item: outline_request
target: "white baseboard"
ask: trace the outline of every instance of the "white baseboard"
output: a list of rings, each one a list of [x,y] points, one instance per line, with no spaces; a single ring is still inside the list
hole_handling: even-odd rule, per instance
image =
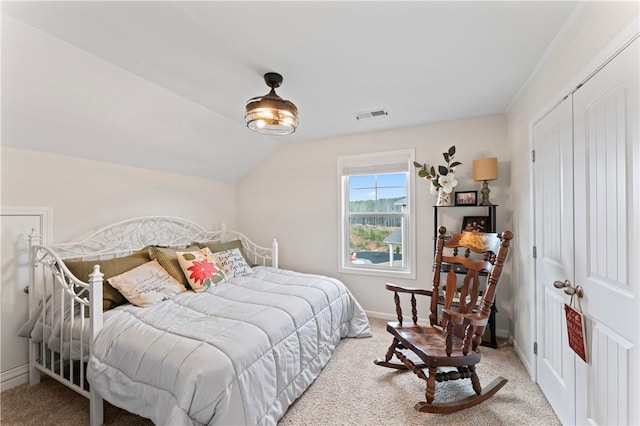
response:
[[[389,314],[380,312],[366,310],[365,312],[368,317],[373,318],[387,320],[393,320],[397,318],[396,315]]]
[[[373,318],[391,321],[397,320],[397,316],[395,314],[391,314],[379,312],[371,311],[365,311],[368,317]],[[417,321],[424,323],[428,323],[429,321],[427,317],[419,317]],[[405,322],[411,321],[411,317],[404,315],[403,317]]]
[[[514,350],[520,359],[523,365],[529,374],[532,381],[536,382],[535,375],[535,371],[532,365],[529,363],[524,351],[523,351],[521,347],[515,339],[511,336],[509,337],[513,344]]]
[[[4,392],[4,391],[23,384],[28,383],[29,379],[29,364],[25,364],[18,367],[0,373],[0,392]]]

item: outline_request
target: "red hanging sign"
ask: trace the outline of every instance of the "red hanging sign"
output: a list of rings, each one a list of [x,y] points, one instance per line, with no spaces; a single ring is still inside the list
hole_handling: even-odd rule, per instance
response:
[[[586,348],[585,329],[583,314],[577,311],[566,303],[564,306],[565,310],[567,325],[568,337],[569,345],[578,356],[587,362]]]

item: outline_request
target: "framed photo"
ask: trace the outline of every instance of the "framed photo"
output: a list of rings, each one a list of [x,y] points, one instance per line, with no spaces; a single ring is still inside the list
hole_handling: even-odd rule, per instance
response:
[[[462,231],[470,231],[485,232],[489,232],[489,216],[464,216],[462,224]]]
[[[462,206],[466,205],[473,206],[477,205],[477,191],[463,191],[459,192],[455,192],[455,206]]]

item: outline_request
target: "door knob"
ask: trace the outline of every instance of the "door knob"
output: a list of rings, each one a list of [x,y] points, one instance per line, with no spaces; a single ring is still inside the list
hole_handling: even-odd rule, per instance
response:
[[[553,286],[559,289],[563,289],[566,294],[571,296],[575,295],[579,298],[582,298],[584,294],[582,287],[578,285],[574,287],[568,279],[564,281],[554,281]]]

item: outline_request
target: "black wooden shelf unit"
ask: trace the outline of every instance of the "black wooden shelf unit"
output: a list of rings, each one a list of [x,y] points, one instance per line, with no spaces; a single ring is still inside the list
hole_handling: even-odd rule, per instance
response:
[[[434,234],[433,252],[435,253],[437,243],[436,238],[438,234],[439,224],[439,209],[453,209],[486,208],[487,210],[489,220],[487,232],[496,232],[496,212],[498,205],[483,206],[473,205],[443,206],[438,206],[434,205]],[[488,347],[497,348],[498,346],[495,327],[495,316],[497,309],[494,302],[492,305],[487,328],[481,344]],[[463,274],[467,271],[460,269],[455,272]],[[442,272],[448,272],[448,269],[444,268],[443,267]],[[452,232],[455,233],[459,233],[459,229]]]

